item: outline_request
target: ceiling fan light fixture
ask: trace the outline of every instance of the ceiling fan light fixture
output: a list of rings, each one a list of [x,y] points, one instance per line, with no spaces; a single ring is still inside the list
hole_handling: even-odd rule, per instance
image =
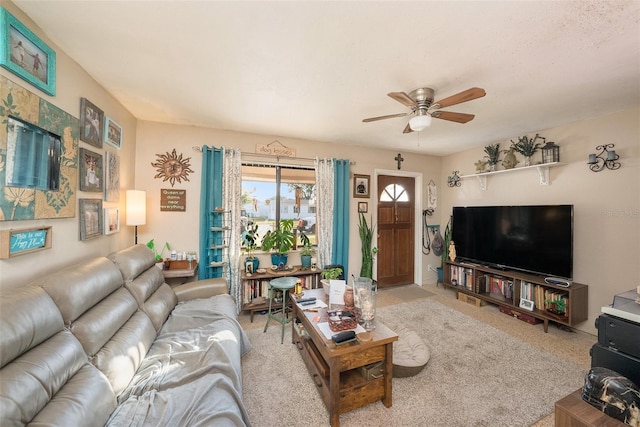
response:
[[[411,118],[409,122],[409,125],[412,131],[421,131],[430,126],[431,125],[432,117],[428,113],[423,115],[418,115]]]

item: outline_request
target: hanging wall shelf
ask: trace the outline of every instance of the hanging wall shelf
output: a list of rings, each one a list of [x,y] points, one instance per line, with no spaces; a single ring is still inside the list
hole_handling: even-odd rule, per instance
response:
[[[482,190],[487,190],[487,177],[500,174],[516,172],[526,170],[530,170],[534,169],[537,170],[540,178],[539,183],[541,185],[551,185],[549,169],[554,167],[567,165],[566,163],[556,162],[548,163],[502,170],[460,176],[460,179],[476,178],[478,181]]]

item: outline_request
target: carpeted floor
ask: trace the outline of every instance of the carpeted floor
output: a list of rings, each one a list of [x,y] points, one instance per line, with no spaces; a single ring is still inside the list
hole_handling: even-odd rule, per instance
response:
[[[553,425],[552,411],[555,400],[578,388],[589,365],[588,350],[597,338],[583,333],[574,333],[550,327],[548,334],[543,333],[541,325],[532,326],[498,312],[495,306],[476,307],[456,300],[454,292],[433,286],[408,286],[392,289],[379,289],[379,318],[391,327],[401,322],[409,325],[421,335],[432,351],[432,358],[423,372],[413,378],[393,379],[394,403],[392,408],[386,408],[379,402],[342,415],[341,423],[346,426],[373,425],[481,426],[496,425],[547,427]],[[297,426],[328,426],[328,414],[302,361],[291,341],[288,327],[285,336],[285,344],[279,344],[280,325],[274,324],[263,334],[264,316],[257,315],[251,324],[247,315],[242,315],[240,319],[255,347],[243,360],[244,397],[252,422],[256,426],[286,425]]]

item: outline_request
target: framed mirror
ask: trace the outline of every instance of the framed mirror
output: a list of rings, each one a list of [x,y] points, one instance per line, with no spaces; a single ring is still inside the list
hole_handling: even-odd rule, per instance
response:
[[[30,123],[9,115],[7,126],[7,139],[6,176],[6,186],[13,187],[21,187],[49,191],[59,191],[60,182],[61,137]]]

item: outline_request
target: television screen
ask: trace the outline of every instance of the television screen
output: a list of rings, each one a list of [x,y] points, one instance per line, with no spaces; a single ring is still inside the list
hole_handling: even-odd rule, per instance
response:
[[[520,270],[536,274],[566,278],[572,278],[573,256],[573,205],[548,205],[544,206],[499,206],[453,207],[452,239],[455,243],[456,253],[460,259],[494,267]]]

